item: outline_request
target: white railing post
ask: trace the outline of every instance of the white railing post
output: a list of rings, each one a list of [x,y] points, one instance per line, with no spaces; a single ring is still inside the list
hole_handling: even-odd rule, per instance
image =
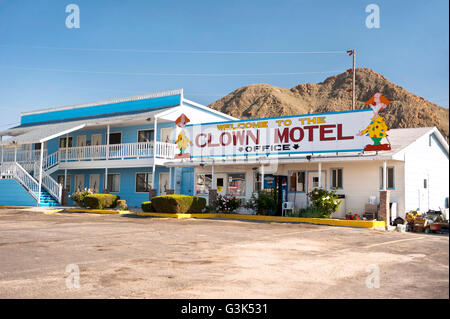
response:
[[[43,148],[44,146],[42,142],[41,143],[40,161],[39,179],[38,196],[38,206],[40,205],[41,197],[42,178],[43,160]]]

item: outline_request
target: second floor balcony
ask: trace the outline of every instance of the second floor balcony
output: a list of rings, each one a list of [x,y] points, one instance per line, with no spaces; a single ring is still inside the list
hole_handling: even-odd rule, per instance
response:
[[[60,148],[58,152],[59,161],[62,162],[94,160],[135,159],[153,158],[154,157],[160,159],[174,159],[176,145],[172,143],[158,142],[137,142],[135,143],[114,144],[106,145],[102,145],[84,146],[76,147]]]

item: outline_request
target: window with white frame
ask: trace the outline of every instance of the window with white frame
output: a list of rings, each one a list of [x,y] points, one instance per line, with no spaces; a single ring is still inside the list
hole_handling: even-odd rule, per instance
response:
[[[208,194],[212,186],[212,175],[210,174],[197,174],[196,183],[196,193],[200,195],[201,194]]]
[[[67,179],[65,183],[64,184],[65,175],[58,175],[57,178],[57,183],[62,185],[70,192],[71,179],[71,175],[67,175]]]
[[[107,190],[112,193],[116,192],[120,192],[120,174],[118,173],[112,173],[107,175]]]
[[[109,144],[113,145],[114,144],[121,144],[121,139],[122,135],[121,132],[112,132],[114,133],[109,133]]]
[[[387,167],[387,189],[394,189],[395,187],[394,178],[395,180],[395,174],[394,167]],[[383,189],[384,189],[384,184],[383,171],[384,173],[383,167],[380,167],[380,188]]]
[[[154,130],[152,129],[150,130],[139,130],[138,133],[138,142],[150,142],[154,141]]]
[[[136,192],[149,192],[152,187],[152,173],[144,172],[146,173],[137,173],[136,176],[136,184],[135,186]]]
[[[334,189],[343,189],[343,169],[341,168],[334,168],[332,169],[331,170],[331,187]]]
[[[65,148],[66,146],[66,142],[68,145],[68,147],[72,147],[73,145],[73,137],[71,136],[67,137],[69,138],[63,137],[62,136],[59,140],[59,148]]]
[[[292,171],[291,173],[290,171],[289,182],[289,191],[292,192],[305,192],[305,190],[306,184],[305,186],[306,178],[306,172],[304,171]]]
[[[245,174],[243,173],[230,173],[232,174],[228,174],[228,185],[227,189],[228,195],[234,195],[236,196],[245,195]]]

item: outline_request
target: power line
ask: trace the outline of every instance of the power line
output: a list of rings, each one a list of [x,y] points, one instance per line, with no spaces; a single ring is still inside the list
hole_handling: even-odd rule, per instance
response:
[[[59,72],[78,73],[95,74],[118,75],[126,75],[149,76],[177,76],[184,77],[182,76],[191,77],[229,77],[252,76],[292,76],[297,75],[320,74],[341,72],[341,70],[318,71],[306,72],[286,72],[264,73],[168,73],[146,72],[127,72],[105,71],[98,71],[80,70],[66,69],[44,68],[21,67],[13,66],[0,66],[0,68],[7,69],[13,69],[31,71],[44,71]]]
[[[219,50],[160,50],[138,49],[131,49],[109,48],[66,48],[62,47],[40,46],[16,46],[0,45],[0,47],[6,48],[37,49],[67,50],[72,51],[115,52],[145,53],[162,54],[160,53],[173,54],[344,54],[347,52],[344,50],[338,50],[316,51],[253,51]]]

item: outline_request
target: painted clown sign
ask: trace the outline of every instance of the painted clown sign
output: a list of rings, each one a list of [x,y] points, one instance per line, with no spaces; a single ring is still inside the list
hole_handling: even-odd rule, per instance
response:
[[[191,158],[224,157],[303,154],[356,152],[370,149],[372,143],[378,143],[380,137],[386,137],[378,133],[375,141],[370,131],[371,127],[369,123],[380,120],[378,113],[371,109],[311,114],[281,117],[199,124],[186,126],[186,137],[192,144],[187,145]],[[383,131],[388,129],[383,126]]]

